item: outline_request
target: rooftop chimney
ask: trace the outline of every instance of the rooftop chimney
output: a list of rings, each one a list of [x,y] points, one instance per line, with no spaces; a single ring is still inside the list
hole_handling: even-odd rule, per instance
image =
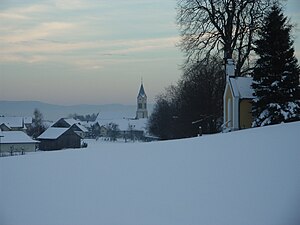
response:
[[[235,77],[235,67],[234,60],[232,59],[227,59],[226,66],[226,76],[227,78],[234,77]]]

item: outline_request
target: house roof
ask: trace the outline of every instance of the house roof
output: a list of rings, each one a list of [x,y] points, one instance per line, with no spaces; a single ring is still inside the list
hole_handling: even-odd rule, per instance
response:
[[[24,117],[24,123],[27,124],[31,124],[33,122],[33,118],[31,117]]]
[[[26,143],[38,143],[38,141],[32,140],[28,135],[21,131],[2,131],[1,133],[0,131],[1,140],[1,144],[9,144]]]
[[[75,124],[81,123],[79,121],[72,118],[66,118],[68,119],[64,119],[71,127],[74,123]]]
[[[254,92],[252,87],[251,87],[253,80],[251,77],[237,77],[233,78],[229,78],[230,83],[233,93],[234,97],[237,97],[241,99],[253,99],[254,97]]]
[[[81,122],[81,121],[76,120],[72,118],[63,118],[59,119],[56,123],[55,122],[52,126],[58,127],[56,126],[55,126],[58,122],[62,121],[62,120],[66,122],[69,126],[70,127],[74,125],[75,125],[83,132],[88,132],[87,128],[82,125]]]
[[[0,126],[5,126],[9,129],[11,129],[11,128],[8,124],[4,123],[0,123]]]
[[[78,123],[74,124],[83,132],[88,132],[88,129],[82,125]]]
[[[54,140],[58,138],[68,130],[71,128],[52,127],[51,127],[49,128],[38,137],[37,139],[47,139]]]
[[[4,124],[3,123],[7,126],[13,128],[23,128],[24,126],[24,118],[22,117],[0,117],[0,124]]]

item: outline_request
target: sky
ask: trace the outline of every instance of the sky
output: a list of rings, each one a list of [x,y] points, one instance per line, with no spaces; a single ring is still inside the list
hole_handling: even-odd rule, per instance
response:
[[[142,79],[149,102],[153,103],[157,95],[163,92],[166,87],[177,82],[182,73],[180,68],[184,60],[184,55],[177,46],[180,40],[178,28],[176,24],[176,0],[32,0],[0,0],[0,100],[32,100],[64,105],[85,104],[136,104],[136,98]],[[286,4],[286,14],[290,17],[292,22],[299,24],[294,33],[296,56],[300,59],[300,3],[296,0],[289,0]]]

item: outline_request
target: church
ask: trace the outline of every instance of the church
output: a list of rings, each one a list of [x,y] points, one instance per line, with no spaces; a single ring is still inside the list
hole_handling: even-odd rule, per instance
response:
[[[251,127],[252,123],[252,101],[254,98],[254,92],[251,86],[253,81],[252,77],[239,77],[235,76],[235,65],[233,59],[227,59],[226,68],[226,84],[223,99],[224,121],[223,125],[224,130],[231,131],[243,129]]]
[[[137,104],[136,119],[141,119],[148,118],[147,101],[147,96],[144,89],[143,83],[142,81],[140,88],[137,98]]]

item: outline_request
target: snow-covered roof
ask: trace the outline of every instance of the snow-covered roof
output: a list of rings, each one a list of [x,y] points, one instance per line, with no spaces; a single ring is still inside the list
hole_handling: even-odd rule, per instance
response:
[[[1,140],[1,144],[9,144],[26,143],[36,143],[39,141],[32,140],[28,135],[21,131],[2,131],[1,133],[0,131]]]
[[[56,122],[51,125],[52,128],[52,126],[57,127],[61,127],[59,126],[55,125],[61,121],[65,121],[68,125],[70,127],[74,125],[76,125],[80,130],[84,132],[88,132],[87,128],[85,127],[81,124],[82,122],[78,120],[71,118],[62,118],[60,119]]]
[[[20,128],[24,127],[24,118],[22,117],[0,117],[0,124],[4,124],[3,123],[9,127],[14,128]]]
[[[254,98],[254,92],[251,86],[253,81],[254,80],[250,77],[236,77],[234,78],[229,78],[230,82],[234,97],[237,97],[243,99],[250,99]]]
[[[40,139],[49,139],[54,140],[61,136],[63,134],[68,130],[71,128],[52,127],[51,127],[49,128],[37,138]]]
[[[74,124],[83,132],[88,132],[88,129],[82,125],[78,123]],[[74,125],[73,123],[72,127]]]
[[[71,127],[73,124],[77,124],[81,122],[72,118],[67,118],[69,119],[64,119]]]
[[[31,124],[33,122],[33,118],[31,117],[24,117],[24,123],[27,124]]]
[[[10,129],[12,128],[6,123],[0,123],[0,126],[4,125],[5,126]]]

